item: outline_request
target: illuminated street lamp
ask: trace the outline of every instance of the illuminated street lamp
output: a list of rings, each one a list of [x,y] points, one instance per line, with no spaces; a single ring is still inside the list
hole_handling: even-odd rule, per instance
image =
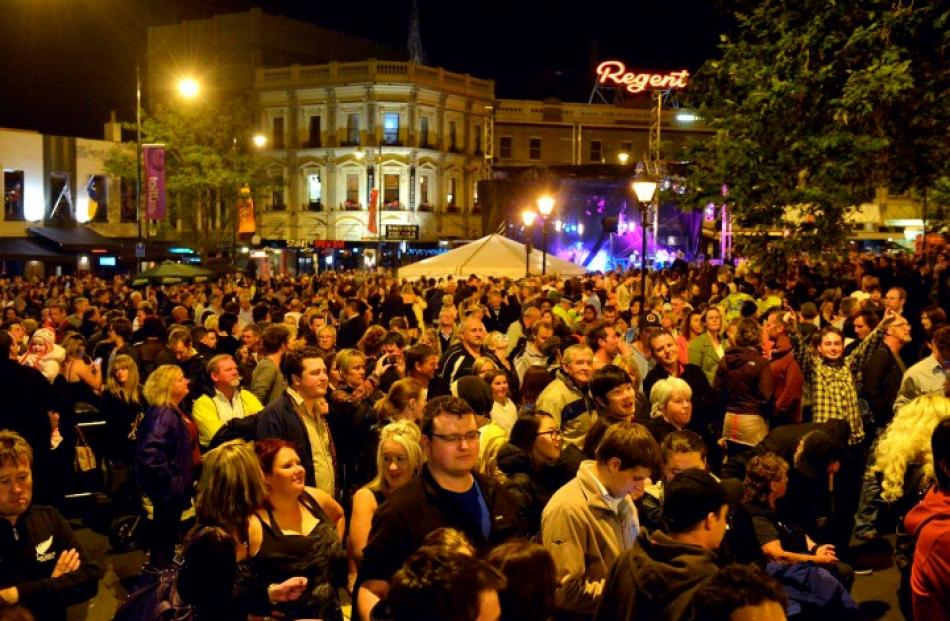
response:
[[[258,133],[253,136],[252,139],[254,146],[260,149],[266,146],[267,142],[267,138],[265,135]]]
[[[193,99],[199,94],[200,90],[199,84],[193,77],[184,77],[178,80],[177,89],[181,96],[187,99]]]
[[[618,155],[618,159],[621,165],[626,165],[629,160],[629,153],[625,152],[620,152]]]
[[[550,196],[546,195],[538,198],[537,201],[538,211],[542,219],[542,276],[546,276],[547,235],[547,219],[552,213],[555,203],[555,199]]]
[[[535,211],[527,209],[522,212],[522,220],[526,228],[529,229],[533,224],[538,214]],[[530,277],[530,260],[531,244],[529,236],[526,233],[525,238],[526,266],[526,271],[525,273],[526,277]]]
[[[658,185],[656,180],[648,177],[638,177],[632,182],[631,186],[635,194],[640,205],[641,221],[642,230],[641,231],[642,239],[640,263],[641,269],[641,312],[645,311],[646,303],[646,265],[647,243],[646,235],[647,219],[647,210],[648,206],[652,201]]]

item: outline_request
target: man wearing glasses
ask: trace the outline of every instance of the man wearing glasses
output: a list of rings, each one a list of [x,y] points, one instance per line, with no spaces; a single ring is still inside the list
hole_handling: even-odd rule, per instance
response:
[[[882,343],[870,356],[862,371],[862,390],[861,395],[868,403],[874,428],[882,431],[893,418],[893,405],[898,393],[903,375],[907,370],[899,352],[903,347],[911,342],[912,338],[911,326],[905,318],[899,316],[887,329]]]
[[[449,527],[462,531],[478,549],[497,544],[518,534],[519,521],[516,504],[506,491],[491,480],[474,473],[479,453],[479,434],[473,410],[463,399],[444,395],[427,402],[421,422],[422,442],[427,460],[419,474],[382,504],[375,515],[359,572],[357,606],[361,620],[368,621],[373,606],[387,595],[391,576],[420,545],[427,534],[438,528]]]

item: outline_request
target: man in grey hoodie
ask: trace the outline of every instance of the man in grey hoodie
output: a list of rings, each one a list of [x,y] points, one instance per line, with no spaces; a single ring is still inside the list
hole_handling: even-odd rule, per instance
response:
[[[719,571],[716,553],[726,532],[729,508],[726,489],[707,472],[697,469],[688,469],[677,475],[666,484],[662,516],[669,533],[641,531],[632,548],[618,556],[609,573],[594,621],[673,621],[683,618],[693,593],[700,585]]]

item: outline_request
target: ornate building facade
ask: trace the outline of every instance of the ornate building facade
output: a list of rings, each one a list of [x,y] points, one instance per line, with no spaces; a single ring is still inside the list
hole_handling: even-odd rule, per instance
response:
[[[261,128],[268,141],[266,152],[271,185],[259,215],[263,239],[374,240],[373,223],[384,232],[389,225],[418,225],[420,241],[477,236],[482,232],[475,183],[485,170],[485,125],[494,103],[494,82],[414,63],[370,59],[366,61],[258,70],[255,86]],[[370,204],[376,200],[376,223],[370,222]]]

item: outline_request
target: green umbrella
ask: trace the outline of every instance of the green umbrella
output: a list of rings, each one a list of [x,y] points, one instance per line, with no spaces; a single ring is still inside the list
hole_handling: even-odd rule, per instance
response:
[[[132,286],[142,286],[149,283],[170,284],[176,284],[188,280],[202,282],[213,276],[213,272],[200,266],[166,261],[155,267],[145,271],[135,276],[132,281]]]

